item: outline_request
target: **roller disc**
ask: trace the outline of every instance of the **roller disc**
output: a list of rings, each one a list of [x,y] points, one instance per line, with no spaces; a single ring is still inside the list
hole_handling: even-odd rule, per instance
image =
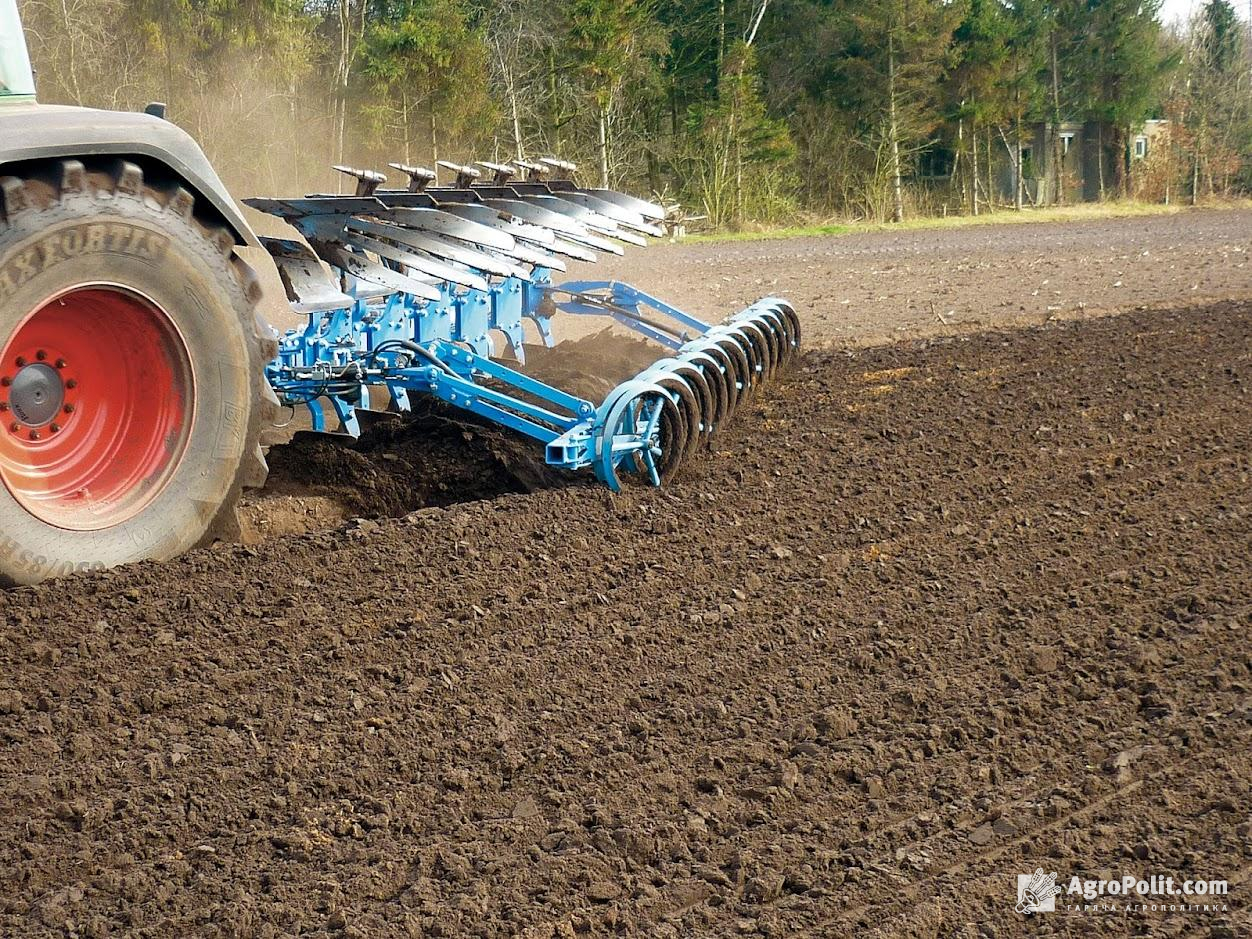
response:
[[[751,397],[755,372],[750,356],[751,344],[741,332],[731,331],[716,337],[716,343],[725,350],[734,364],[737,396],[736,407],[745,402]]]
[[[771,377],[775,376],[786,366],[786,348],[787,340],[779,319],[775,318],[773,311],[766,309],[756,310],[749,321],[761,331],[770,347],[771,363]]]
[[[708,338],[698,341],[692,350],[716,361],[716,374],[711,376],[712,380],[720,382],[721,388],[722,412],[718,426],[723,426],[734,417],[740,395],[736,362],[715,338]]]
[[[699,371],[709,395],[709,407],[705,414],[704,435],[706,439],[719,428],[722,422],[727,418],[726,387],[724,376],[717,360],[705,352],[692,351],[680,353],[679,360],[692,365]]]
[[[707,440],[712,431],[720,403],[706,376],[704,368],[694,362],[676,358],[665,358],[658,360],[639,378],[643,380],[651,380],[654,375],[665,374],[678,376],[682,378],[695,396],[697,411],[694,422],[689,423],[689,453]],[[715,364],[710,361],[708,367],[714,368]]]
[[[743,319],[757,324],[772,333],[775,349],[777,368],[782,368],[788,364],[794,350],[794,341],[792,335],[791,323],[781,310],[776,300],[758,304],[746,311]]]
[[[758,313],[759,320],[773,333],[776,349],[778,368],[785,368],[790,362],[792,356],[793,348],[789,325],[785,317],[776,307],[768,306]]]
[[[685,448],[685,417],[670,392],[652,382],[632,381],[621,386],[601,408],[606,417],[601,425],[594,468],[597,477],[614,491],[621,491],[623,479],[633,475],[654,486],[660,486],[672,478],[681,463]]]
[[[673,373],[655,375],[652,380],[655,384],[669,392],[678,406],[683,419],[683,450],[678,462],[679,468],[700,446],[700,427],[702,420],[701,406],[695,392],[683,376]],[[637,468],[641,471],[645,468],[637,464]]]
[[[801,342],[801,326],[799,318],[792,306],[784,301],[776,301],[778,309],[789,325],[791,334],[792,349],[793,353],[798,350]]]
[[[786,348],[789,342],[783,323],[783,315],[769,305],[757,303],[729,321],[739,327],[749,323],[760,331],[770,349],[770,375],[776,373],[786,362]]]
[[[717,400],[703,369],[693,363],[674,360],[675,364],[668,369],[682,377],[694,392],[699,408],[698,423],[694,429],[695,443],[697,447],[707,441],[715,426],[713,422],[718,405]]]
[[[769,381],[773,375],[774,365],[774,354],[771,341],[767,334],[767,329],[750,318],[735,324],[736,328],[746,337],[753,348],[750,358],[754,360],[755,371],[754,376],[754,383],[759,386]]]
[[[714,327],[706,334],[716,341],[728,352],[735,364],[739,389],[738,400],[741,403],[749,399],[754,393],[759,378],[756,367],[757,350],[752,342],[739,327],[739,323],[733,325],[723,324]]]

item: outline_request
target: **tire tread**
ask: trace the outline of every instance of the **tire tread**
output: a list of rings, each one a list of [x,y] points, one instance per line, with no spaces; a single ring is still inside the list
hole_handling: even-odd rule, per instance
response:
[[[0,176],[0,233],[10,227],[10,221],[22,213],[59,204],[67,199],[134,200],[147,212],[163,214],[168,219],[164,227],[182,241],[180,249],[198,254],[212,270],[217,270],[227,290],[247,341],[248,367],[252,375],[252,403],[242,456],[224,501],[215,508],[197,545],[202,546],[218,540],[237,540],[239,532],[235,508],[243,489],[263,486],[268,470],[261,442],[263,431],[274,424],[281,408],[265,376],[265,366],[277,352],[277,339],[259,311],[262,290],[259,278],[248,263],[235,252],[236,242],[232,233],[222,225],[210,223],[196,214],[196,199],[190,190],[176,181],[164,186],[147,183],[139,165],[123,160],[89,168],[78,160],[59,160],[20,176]]]

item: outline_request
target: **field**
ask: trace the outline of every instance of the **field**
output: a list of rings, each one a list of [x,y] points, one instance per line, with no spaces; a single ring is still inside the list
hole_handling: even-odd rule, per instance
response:
[[[0,935],[794,936],[1245,935],[1252,929],[1252,552],[1252,211],[1227,211],[1088,222],[661,247],[611,271],[710,315],[772,292],[793,299],[807,326],[807,352],[670,490],[609,493],[538,470],[514,441],[426,414],[436,442],[396,428],[353,451],[305,439],[274,452],[275,482],[244,513],[249,543],[0,594]],[[1081,878],[1159,874],[1230,881],[1217,910],[1083,911],[1066,907],[1029,922],[1015,912],[1017,875],[1039,868]],[[578,343],[586,370],[629,369],[605,358],[606,336]]]

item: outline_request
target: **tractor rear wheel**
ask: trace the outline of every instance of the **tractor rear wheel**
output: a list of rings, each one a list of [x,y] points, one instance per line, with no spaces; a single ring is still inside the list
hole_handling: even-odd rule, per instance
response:
[[[48,165],[24,177],[0,177],[0,508],[0,583],[34,583],[50,577],[145,559],[167,559],[205,542],[237,533],[234,506],[242,487],[263,484],[266,469],[258,437],[277,407],[262,370],[274,351],[274,339],[255,313],[261,290],[253,273],[235,254],[231,233],[196,217],[193,196],[177,184],[147,185],[138,166],[123,162],[97,172],[71,161]]]

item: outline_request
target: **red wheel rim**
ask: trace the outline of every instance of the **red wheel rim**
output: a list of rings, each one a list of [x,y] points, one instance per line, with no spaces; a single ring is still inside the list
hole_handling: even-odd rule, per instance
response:
[[[159,494],[182,459],[191,424],[194,393],[191,367],[185,344],[171,320],[154,302],[132,291],[110,285],[89,285],[68,290],[41,305],[21,323],[0,352],[0,480],[24,510],[43,522],[66,530],[93,531],[115,526],[136,516]]]

